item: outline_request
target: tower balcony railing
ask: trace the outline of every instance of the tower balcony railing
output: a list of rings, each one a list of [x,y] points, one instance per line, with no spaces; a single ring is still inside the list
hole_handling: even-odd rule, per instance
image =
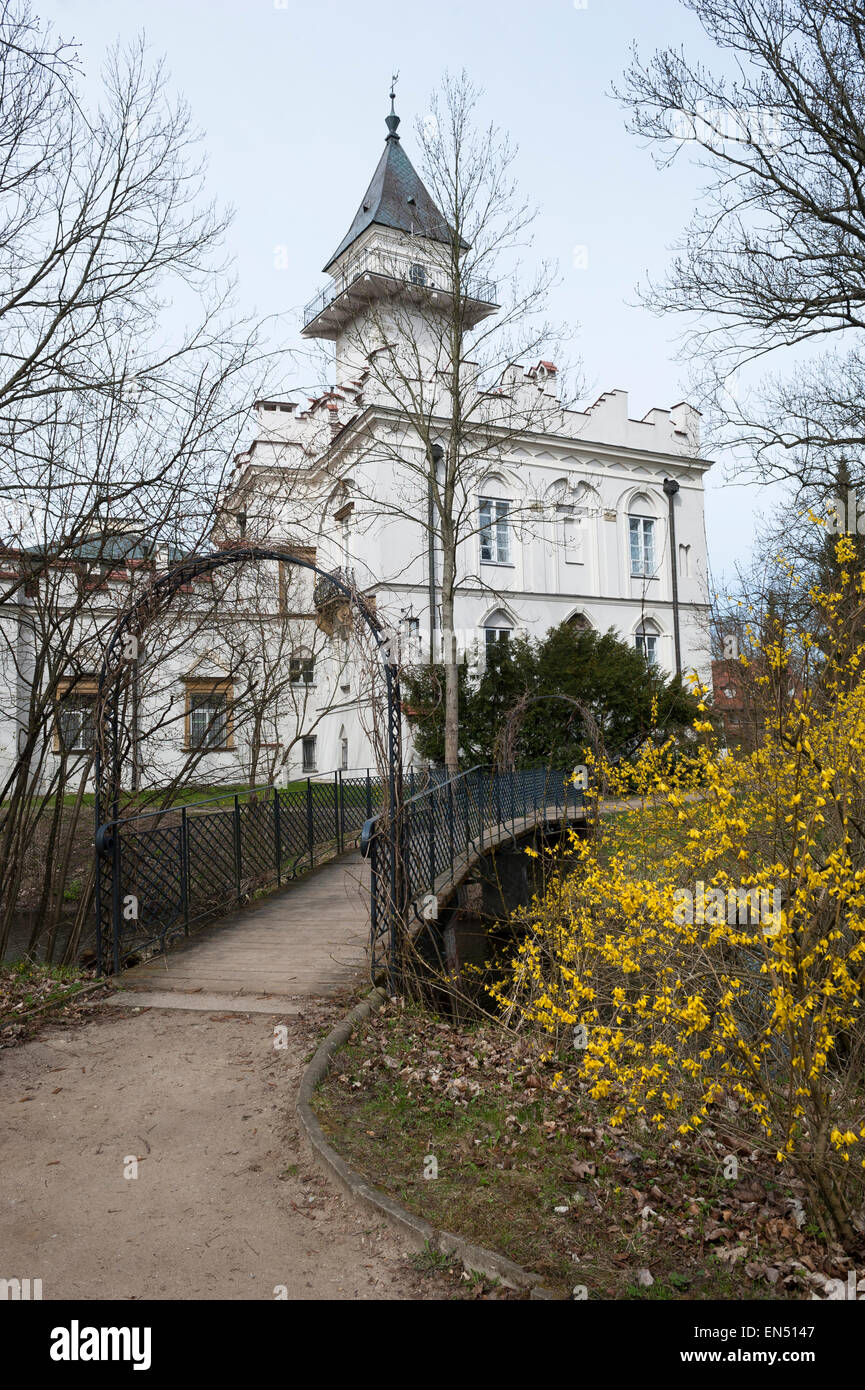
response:
[[[348,602],[345,593],[326,576],[321,576],[315,583],[313,591],[313,602],[316,610],[321,611],[330,607]],[[355,573],[353,568],[341,567],[334,571],[335,576],[353,590],[355,587]]]
[[[365,276],[379,276],[435,292],[451,293],[452,284],[450,273],[444,266],[435,264],[420,253],[416,256],[372,248],[367,248],[352,260],[340,276],[322,289],[305,307],[303,313],[303,326],[307,327],[332,303]],[[460,292],[465,298],[487,304],[496,305],[496,283],[483,277],[466,275],[460,278]]]

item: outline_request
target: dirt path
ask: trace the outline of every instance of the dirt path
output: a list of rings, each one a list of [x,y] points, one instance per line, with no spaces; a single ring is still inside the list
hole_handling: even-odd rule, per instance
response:
[[[448,1298],[451,1290],[416,1273],[400,1240],[346,1203],[309,1161],[293,1117],[300,1072],[322,1030],[344,1014],[347,1004],[306,998],[295,1001],[295,1014],[237,1014],[170,1009],[100,1009],[78,1026],[47,1025],[30,1043],[0,1052],[0,1166],[3,1175],[0,1220],[0,1277],[42,1278],[44,1299],[273,1299],[281,1285],[289,1299]],[[274,1027],[285,1024],[287,1048],[274,1049]],[[130,1156],[138,1158],[138,1178],[123,1176]]]

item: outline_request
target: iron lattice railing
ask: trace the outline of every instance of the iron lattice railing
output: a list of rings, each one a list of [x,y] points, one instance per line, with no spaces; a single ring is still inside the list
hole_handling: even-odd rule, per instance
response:
[[[350,776],[340,771],[281,788],[270,786],[178,806],[151,810],[111,822],[99,830],[103,840],[115,836],[118,844],[100,858],[103,900],[111,907],[113,960],[99,965],[116,973],[130,957],[161,951],[195,926],[246,900],[254,892],[276,886],[310,868],[323,857],[340,852],[358,836],[365,822],[385,803],[379,776]]]
[[[466,866],[499,838],[501,830],[517,833],[527,825],[564,818],[585,806],[584,793],[575,786],[571,770],[540,768],[500,771],[478,766],[451,777],[433,774],[431,785],[407,798],[397,812],[397,835],[392,835],[393,824],[386,809],[366,821],[361,834],[361,850],[370,862],[370,959],[373,982],[386,967],[392,985],[398,977],[399,935],[406,926],[412,907],[427,895],[435,897],[443,885],[453,881],[457,869]],[[414,792],[412,774],[408,790]],[[393,845],[399,845],[395,861]]]

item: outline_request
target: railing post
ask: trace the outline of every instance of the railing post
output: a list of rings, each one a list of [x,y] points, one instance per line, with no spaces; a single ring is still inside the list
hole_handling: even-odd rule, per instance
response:
[[[239,796],[235,793],[234,800],[234,829],[237,896],[239,900],[241,893],[242,871],[242,850]]]
[[[188,835],[187,812],[185,805],[181,811],[180,860],[181,880],[181,896],[185,935],[189,935],[189,914]]]
[[[277,881],[278,887],[281,887],[281,856],[282,858],[281,835],[280,803],[278,788],[274,787],[273,791],[274,799],[274,820],[275,842]]]
[[[122,895],[121,877],[122,871],[122,849],[120,824],[115,807],[115,816],[112,855],[112,947],[113,973],[118,974],[120,970],[121,954],[120,948],[122,925],[121,899]]]
[[[314,827],[311,786],[311,779],[307,777],[306,794],[307,826],[308,846],[310,864],[310,868],[313,868],[314,852]]]
[[[335,771],[333,788],[334,794],[334,801],[335,823],[337,851],[339,853],[341,848],[340,839],[340,798],[339,794],[340,788],[340,776],[339,771]]]
[[[449,841],[450,867],[452,877],[454,870],[454,851],[455,847],[454,832],[454,814],[453,791],[453,782],[449,779],[447,785],[448,798],[447,817]]]
[[[378,881],[377,848],[375,837],[370,846],[369,858],[370,862],[370,968],[372,983],[376,984],[376,951],[378,936]],[[367,782],[369,777],[367,770]]]
[[[366,770],[366,820],[372,818],[372,798],[370,772],[368,767]]]

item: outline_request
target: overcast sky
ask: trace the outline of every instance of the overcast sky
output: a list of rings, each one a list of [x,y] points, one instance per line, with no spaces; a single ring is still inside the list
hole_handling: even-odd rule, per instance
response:
[[[676,352],[681,323],[657,320],[639,305],[636,284],[663,271],[673,245],[690,216],[699,187],[697,171],[686,165],[659,173],[651,157],[624,129],[623,113],[608,92],[627,64],[633,41],[643,53],[673,41],[709,59],[701,30],[676,0],[515,0],[365,0],[149,0],[145,6],[121,0],[34,0],[35,12],[54,23],[64,37],[80,39],[85,67],[95,74],[107,45],[143,31],[155,55],[166,55],[172,85],[185,96],[204,135],[211,193],[236,208],[229,246],[236,259],[242,309],[284,316],[287,340],[299,344],[299,309],[323,283],[322,267],[350,224],[382,149],[390,74],[399,71],[397,108],[406,151],[418,155],[411,130],[445,69],[465,69],[484,92],[484,116],[508,130],[519,147],[517,173],[523,193],[541,206],[535,237],[537,255],[558,261],[561,280],[550,317],[574,325],[573,355],[582,357],[590,398],[611,387],[630,391],[630,415],[639,419],[652,406],[669,407],[685,395],[686,371]],[[707,482],[707,523],[712,567],[717,577],[749,552],[756,509],[766,503],[760,490],[723,481],[724,460],[719,458]],[[276,269],[276,249],[288,247],[288,268]]]

